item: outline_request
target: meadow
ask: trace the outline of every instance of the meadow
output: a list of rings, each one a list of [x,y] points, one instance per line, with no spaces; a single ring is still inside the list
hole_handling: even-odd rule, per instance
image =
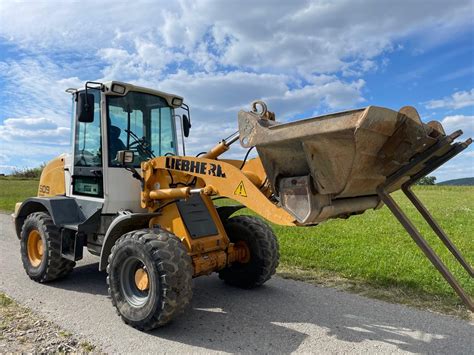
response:
[[[20,202],[29,197],[35,196],[37,195],[39,180],[35,179],[27,179],[8,177],[0,177],[0,211],[11,213],[13,212],[16,202]]]
[[[376,211],[366,211],[363,215],[354,216],[346,220],[331,220],[314,227],[290,227],[272,226],[279,240],[281,260],[278,274],[283,277],[301,280],[321,285],[334,287],[385,300],[461,316],[465,318],[472,317],[457,296],[386,207]],[[474,264],[474,187],[448,186],[417,186],[415,191],[470,263]],[[474,282],[429,228],[413,207],[409,205],[401,192],[395,192],[394,197],[413,220],[432,246],[470,295],[474,297]],[[38,181],[0,178],[0,210],[11,213],[16,202],[36,194]],[[255,214],[251,211],[243,209],[236,214]],[[219,200],[218,204],[228,204],[232,201]]]

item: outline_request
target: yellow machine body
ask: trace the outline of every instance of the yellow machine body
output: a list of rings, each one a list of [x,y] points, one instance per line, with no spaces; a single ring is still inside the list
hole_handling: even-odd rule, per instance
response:
[[[223,268],[233,262],[248,259],[248,252],[244,245],[234,245],[229,241],[220,217],[211,196],[227,197],[253,210],[272,222],[283,225],[293,225],[294,220],[288,213],[271,202],[267,196],[271,192],[265,183],[266,177],[259,158],[251,159],[240,169],[243,162],[238,160],[214,160],[197,157],[174,157],[158,157],[142,164],[142,168],[144,180],[144,189],[141,196],[142,206],[152,212],[160,208],[160,214],[149,221],[150,227],[157,225],[177,235],[186,246],[192,258],[194,267],[194,276],[208,274]],[[176,199],[190,197],[189,188],[175,187],[170,186],[178,186],[191,185],[195,189],[201,189],[201,197],[207,208],[217,229],[217,234],[197,239],[193,239],[186,227],[175,203],[171,203]]]
[[[38,196],[41,197],[51,196],[64,195],[66,191],[65,184],[65,154],[55,158],[49,162],[44,168],[42,172],[39,184],[38,191]]]

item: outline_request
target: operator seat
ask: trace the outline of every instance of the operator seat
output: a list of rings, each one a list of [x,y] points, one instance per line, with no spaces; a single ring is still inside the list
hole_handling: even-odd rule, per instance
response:
[[[121,150],[126,150],[126,146],[125,145],[119,137],[121,133],[121,129],[119,127],[111,125],[109,131],[109,160],[112,161],[116,158],[117,152]]]

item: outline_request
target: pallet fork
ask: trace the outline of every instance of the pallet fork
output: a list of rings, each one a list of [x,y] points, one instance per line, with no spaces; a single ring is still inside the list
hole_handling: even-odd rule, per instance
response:
[[[393,191],[391,188],[401,183],[402,190],[407,197],[426,221],[438,237],[467,272],[472,279],[474,276],[474,270],[465,259],[441,227],[411,189],[411,186],[454,157],[469,146],[472,142],[471,137],[463,142],[455,142],[455,138],[456,140],[463,132],[459,130],[450,135],[443,138],[434,145],[414,158],[407,164],[387,178],[386,182],[377,189],[377,193],[393,214],[409,234],[417,245],[459,296],[470,311],[474,311],[474,305],[473,301],[439,257],[429,245],[417,228],[391,196],[389,191]]]

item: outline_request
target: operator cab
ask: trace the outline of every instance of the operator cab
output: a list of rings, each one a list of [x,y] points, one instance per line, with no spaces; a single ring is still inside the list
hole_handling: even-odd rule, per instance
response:
[[[116,214],[119,210],[142,211],[138,197],[141,189],[139,180],[133,178],[129,170],[139,169],[141,162],[160,156],[178,154],[176,118],[179,118],[180,129],[183,137],[188,135],[190,126],[188,105],[183,104],[183,97],[150,89],[115,81],[105,83],[87,82],[84,89],[67,89],[73,96],[73,152],[70,167],[66,167],[70,174],[70,182],[66,181],[66,187],[70,186],[67,195],[74,196],[82,201],[103,204],[102,213]],[[123,163],[117,157],[119,152],[126,152],[130,159],[125,170]],[[181,116],[175,114],[175,109],[183,109],[188,113]],[[184,154],[184,141],[181,154]]]

